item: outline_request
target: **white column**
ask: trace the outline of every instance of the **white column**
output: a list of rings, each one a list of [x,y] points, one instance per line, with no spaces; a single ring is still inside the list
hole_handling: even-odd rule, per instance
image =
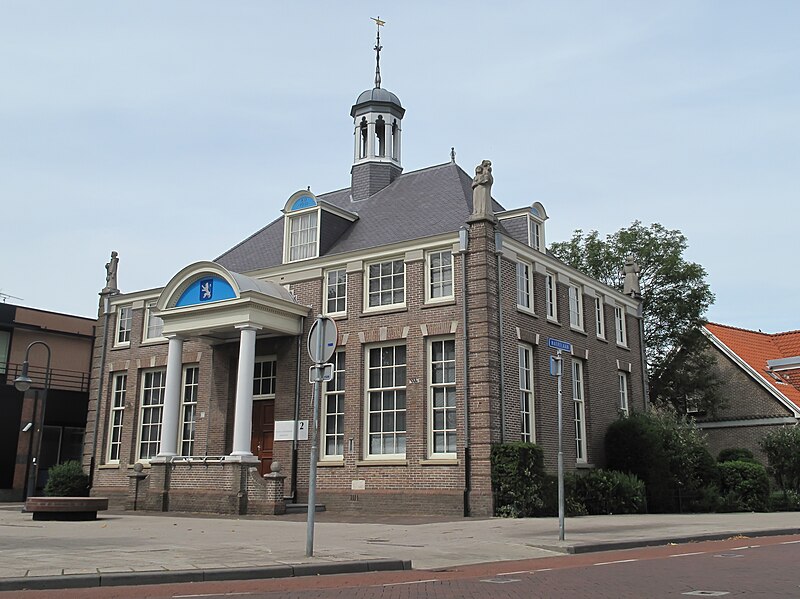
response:
[[[396,129],[396,134],[393,138],[394,158],[396,162],[401,163],[401,131],[400,124],[398,121]]]
[[[359,161],[360,139],[361,136],[360,131],[360,127],[358,122],[356,122],[354,133],[354,162]]]
[[[252,430],[252,395],[255,353],[256,333],[258,327],[247,325],[236,327],[240,329],[240,344],[235,407],[233,445],[232,456],[253,456],[250,450]]]
[[[373,158],[376,156],[376,152],[375,145],[376,141],[375,137],[376,133],[376,129],[374,120],[368,121],[367,130],[367,158]]]
[[[169,340],[164,403],[161,428],[160,449],[158,456],[169,457],[177,455],[178,432],[181,400],[182,358],[183,339],[177,336],[170,336]]]

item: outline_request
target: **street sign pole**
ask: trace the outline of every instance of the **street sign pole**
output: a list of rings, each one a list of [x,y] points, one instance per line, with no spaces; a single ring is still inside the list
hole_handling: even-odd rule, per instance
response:
[[[565,512],[564,471],[562,441],[562,432],[563,428],[562,413],[562,379],[563,365],[561,353],[561,349],[558,349],[556,357],[557,365],[557,370],[558,424],[558,462],[557,466],[558,470],[558,506],[559,528],[559,540],[564,542],[565,536]]]

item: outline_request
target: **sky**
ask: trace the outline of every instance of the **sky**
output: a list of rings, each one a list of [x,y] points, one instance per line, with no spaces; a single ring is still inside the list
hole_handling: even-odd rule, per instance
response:
[[[94,317],[111,250],[119,252],[119,287],[124,292],[160,287],[188,263],[215,258],[277,217],[290,194],[308,186],[317,194],[348,187],[352,153],[351,106],[360,92],[374,86],[374,16],[382,18],[381,86],[397,94],[404,105],[402,162],[406,172],[446,162],[453,146],[460,166],[470,173],[483,158],[493,161],[493,196],[508,209],[542,202],[548,213],[547,242],[567,240],[575,229],[609,234],[638,220],[680,230],[688,237],[687,258],[704,266],[716,300],[706,316],[712,321],[767,332],[800,329],[797,225],[800,208],[800,4],[792,0],[631,2],[603,1],[456,2],[173,0],[60,1],[0,0],[0,199],[3,242],[0,291],[13,304]]]

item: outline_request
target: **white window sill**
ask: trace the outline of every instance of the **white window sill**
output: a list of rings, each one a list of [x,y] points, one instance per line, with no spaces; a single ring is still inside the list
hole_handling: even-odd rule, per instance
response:
[[[404,458],[400,458],[396,459],[369,459],[361,460],[356,462],[356,466],[362,467],[381,466],[408,466],[408,461]]]
[[[168,343],[168,339],[164,337],[158,337],[160,338],[145,339],[141,342],[140,346],[150,346],[155,345],[164,344]]]
[[[403,312],[407,311],[407,307],[405,303],[401,304],[395,304],[388,306],[375,307],[365,308],[362,313],[360,317],[370,316],[378,314],[386,314],[398,312]]]
[[[99,470],[119,470],[120,468],[120,463],[118,462],[108,462],[110,463],[102,464],[98,465],[97,468]]]
[[[570,325],[570,329],[575,332],[579,333],[583,335],[587,335],[587,334],[584,328],[573,325]]]
[[[630,347],[626,344],[622,344],[618,342],[616,344],[620,349],[624,349],[625,350],[630,351]]]
[[[517,310],[521,313],[522,313],[538,318],[538,316],[533,309],[517,304]]]
[[[429,308],[439,306],[453,305],[456,303],[454,296],[448,296],[450,297],[442,298],[430,299],[426,300],[422,307],[423,308]]]
[[[419,464],[422,466],[456,466],[460,465],[460,461],[454,457],[432,457],[428,459],[420,460]]]
[[[560,326],[560,323],[557,318],[551,317],[552,316],[547,316],[547,321],[556,325]]]
[[[110,349],[114,350],[121,349],[126,349],[130,348],[130,342],[125,343],[116,344]]]
[[[317,466],[320,467],[344,467],[344,460],[340,459],[330,458],[331,459],[326,459],[318,461]]]

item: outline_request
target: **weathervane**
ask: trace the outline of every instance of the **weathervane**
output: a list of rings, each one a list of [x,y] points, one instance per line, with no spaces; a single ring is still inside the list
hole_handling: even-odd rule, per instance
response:
[[[382,46],[380,44],[380,27],[385,25],[385,21],[381,20],[379,16],[378,18],[370,18],[376,23],[377,29],[377,41],[374,49],[376,52],[376,65],[375,88],[381,88],[380,63],[380,51],[382,50]]]

